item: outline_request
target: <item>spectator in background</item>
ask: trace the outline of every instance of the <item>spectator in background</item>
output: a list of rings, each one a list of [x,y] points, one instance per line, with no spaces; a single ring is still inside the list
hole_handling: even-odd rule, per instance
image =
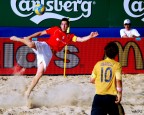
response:
[[[131,21],[129,19],[125,19],[124,22],[124,29],[122,29],[120,30],[120,34],[121,38],[131,38],[140,37],[140,36],[139,32],[135,29],[132,29],[131,26]]]

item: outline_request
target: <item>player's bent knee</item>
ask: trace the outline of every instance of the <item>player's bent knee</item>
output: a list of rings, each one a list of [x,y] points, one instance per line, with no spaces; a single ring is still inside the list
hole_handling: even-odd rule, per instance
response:
[[[35,48],[35,44],[32,42],[30,43],[28,43],[27,46],[31,48]]]

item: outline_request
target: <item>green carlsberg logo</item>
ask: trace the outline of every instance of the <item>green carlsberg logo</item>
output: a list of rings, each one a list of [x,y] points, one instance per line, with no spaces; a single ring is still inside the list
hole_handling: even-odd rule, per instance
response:
[[[77,14],[76,17],[71,17],[70,16],[70,21],[75,21],[81,19],[82,17],[86,18],[90,17],[90,16],[92,12],[92,5],[95,5],[96,3],[95,1],[77,0],[70,1],[70,0],[65,1],[61,0],[11,0],[11,7],[14,13],[19,16],[22,17],[26,17],[31,16],[30,20],[37,24],[38,24],[42,21],[46,19],[51,19],[49,18],[56,19],[62,19],[64,17],[69,17],[67,14],[72,13],[70,12]],[[33,11],[36,4],[42,4],[46,7],[46,11],[43,15],[39,16],[38,15],[34,15]],[[61,13],[65,12],[64,13],[64,14]]]

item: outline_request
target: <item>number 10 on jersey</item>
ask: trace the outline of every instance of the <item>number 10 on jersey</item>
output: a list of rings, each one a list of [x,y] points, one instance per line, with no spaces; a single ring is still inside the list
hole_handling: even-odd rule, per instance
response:
[[[106,67],[108,68],[101,67],[101,82],[110,82],[112,78],[112,68],[110,67]]]

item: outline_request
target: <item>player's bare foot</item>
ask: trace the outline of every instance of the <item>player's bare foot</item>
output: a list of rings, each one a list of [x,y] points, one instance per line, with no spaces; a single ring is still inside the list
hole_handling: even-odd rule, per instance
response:
[[[25,94],[26,102],[26,106],[30,109],[32,109],[33,108],[32,101],[29,97],[30,95],[28,91],[26,91]]]
[[[30,109],[34,108],[33,107],[32,101],[29,97],[26,101],[26,106]]]
[[[9,40],[15,41],[19,41],[21,39],[15,36],[13,36],[9,38],[11,39]]]

